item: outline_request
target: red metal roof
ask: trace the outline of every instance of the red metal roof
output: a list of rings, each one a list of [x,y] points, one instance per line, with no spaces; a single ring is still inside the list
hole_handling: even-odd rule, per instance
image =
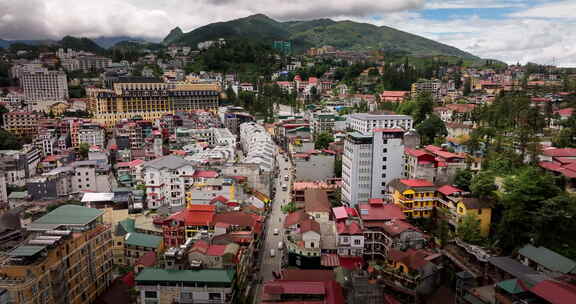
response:
[[[574,108],[567,108],[559,110],[558,110],[553,113],[558,114],[561,116],[567,117],[571,116],[574,112]]]
[[[392,260],[397,262],[401,262],[407,266],[411,269],[419,269],[429,262],[425,259],[429,254],[423,250],[415,250],[411,248],[405,251],[401,251],[396,249],[390,249],[389,256]]]
[[[176,220],[185,222],[186,225],[210,225],[213,223],[215,214],[215,206],[209,205],[189,205],[188,208],[174,214],[169,217],[168,220]]]
[[[335,273],[330,270],[303,269],[282,269],[282,281],[306,281],[325,282],[330,281],[335,279]]]
[[[222,256],[225,252],[227,245],[211,245],[208,249],[206,253],[207,255],[212,256]]]
[[[405,153],[412,156],[417,157],[426,156],[424,155],[429,155],[426,151],[418,149],[405,148]]]
[[[194,173],[193,177],[196,178],[215,178],[219,175],[217,171],[209,170],[196,170]]]
[[[405,215],[399,206],[394,204],[385,204],[380,206],[376,206],[368,204],[359,204],[360,213],[360,217],[365,221],[369,221],[374,220],[379,221],[383,220],[400,219],[405,219]]]
[[[409,91],[383,91],[380,95],[384,97],[403,97],[410,93]]]
[[[395,236],[403,232],[410,230],[414,231],[418,231],[420,230],[416,227],[405,221],[401,220],[392,220],[385,223],[381,226],[389,235],[394,236]]]
[[[276,281],[267,283],[264,288],[265,292],[269,294],[310,294],[321,295],[326,294],[325,286],[323,282],[314,282],[292,281],[283,281],[279,280],[281,281]]]
[[[451,195],[458,192],[463,192],[463,190],[457,188],[451,185],[444,185],[437,189],[437,191],[445,195]]]
[[[287,228],[300,222],[308,218],[308,217],[307,213],[303,210],[298,210],[287,215],[284,221],[284,227]]]
[[[137,260],[136,265],[141,265],[145,267],[151,267],[155,265],[156,261],[156,253],[151,251],[146,253]]]
[[[346,207],[341,206],[343,207],[338,207],[332,208],[332,210],[337,221],[338,220],[344,219],[348,218],[348,214],[346,208]]]
[[[556,157],[576,157],[576,148],[549,148],[551,149],[547,149],[543,150],[543,154],[547,156]]]
[[[381,198],[371,198],[368,203],[371,205],[383,205],[384,203],[383,199]]]
[[[319,234],[320,234],[320,225],[319,223],[312,219],[307,219],[303,221],[301,221],[300,226],[300,231],[303,233],[310,231],[313,231]]]
[[[364,265],[364,261],[362,257],[341,257],[339,258],[340,264],[340,266],[346,269],[351,270],[357,269],[362,267]]]
[[[542,298],[551,303],[565,304],[569,304],[576,303],[576,285],[561,281],[549,279],[538,283],[531,288],[530,291]]]
[[[340,266],[340,262],[339,258],[337,254],[323,254],[321,257],[321,265],[325,267],[336,267]]]
[[[400,182],[410,187],[433,187],[434,185],[433,183],[427,180],[421,179],[401,179]]]
[[[351,207],[346,207],[346,210],[348,214],[348,216],[353,217],[359,217],[357,210]]]

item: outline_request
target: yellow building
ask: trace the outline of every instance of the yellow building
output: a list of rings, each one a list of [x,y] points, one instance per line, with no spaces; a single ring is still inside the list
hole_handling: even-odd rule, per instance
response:
[[[14,248],[2,257],[2,266],[0,270],[0,288],[6,290],[11,303],[68,303],[72,304],[91,303],[110,286],[112,278],[112,235],[110,226],[102,222],[102,211],[75,205],[64,205],[33,222],[27,228],[32,236],[26,243]]]
[[[438,199],[436,188],[432,182],[420,179],[396,179],[389,183],[389,187],[392,195],[393,202],[401,207],[403,211],[408,218],[430,217],[432,215]]]
[[[49,107],[51,113],[57,117],[60,116],[71,107],[70,106],[68,103],[64,102],[57,102]]]
[[[486,238],[490,232],[492,206],[489,202],[476,198],[462,197],[463,191],[450,185],[446,185],[438,188],[439,199],[438,197],[438,207],[440,207],[444,210],[443,215],[450,225],[452,225],[454,231],[456,231],[458,226],[466,215],[475,215],[480,221],[480,234]]]
[[[32,137],[38,134],[38,123],[40,118],[40,115],[30,112],[8,112],[3,115],[4,124],[3,128],[7,131],[15,135]]]
[[[93,116],[92,120],[110,127],[115,125],[119,120],[132,118],[138,116],[145,120],[153,121],[159,119],[165,114],[177,111],[208,110],[215,110],[219,106],[220,86],[216,84],[176,83],[164,83],[159,80],[143,78],[139,79],[128,78],[113,84],[113,89],[103,89],[93,88],[86,90],[89,98],[88,110]]]
[[[490,205],[488,202],[481,200],[477,198],[460,198],[456,206],[457,222],[461,223],[464,217],[468,215],[472,215],[479,219],[480,223],[480,233],[483,237],[487,237],[489,235],[491,222],[491,212],[492,210]]]

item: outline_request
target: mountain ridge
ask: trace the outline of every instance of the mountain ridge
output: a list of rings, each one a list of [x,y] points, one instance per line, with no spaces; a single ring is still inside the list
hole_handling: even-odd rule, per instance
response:
[[[337,21],[328,18],[299,21],[289,21],[279,22],[263,14],[256,14],[249,16],[227,21],[211,23],[175,37],[168,39],[174,30],[163,40],[165,44],[178,44],[196,47],[199,42],[221,38],[230,39],[249,39],[270,42],[274,40],[291,40],[296,51],[301,52],[311,47],[320,47],[326,45],[330,45],[343,50],[380,50],[402,52],[412,55],[421,56],[446,55],[472,59],[478,59],[478,57],[454,47],[423,37],[386,26],[379,26],[368,23],[360,23],[349,20]]]

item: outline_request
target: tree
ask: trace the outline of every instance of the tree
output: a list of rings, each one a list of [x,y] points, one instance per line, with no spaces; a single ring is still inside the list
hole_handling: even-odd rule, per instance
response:
[[[8,113],[10,111],[7,108],[2,105],[0,105],[0,126],[1,128],[4,124],[3,118],[4,114]]]
[[[233,104],[236,105],[237,103],[237,98],[236,94],[230,85],[226,90],[226,96],[229,104]]]
[[[282,212],[286,214],[292,213],[298,211],[296,210],[300,210],[299,209],[296,204],[295,202],[291,202],[281,207]]]
[[[78,149],[79,154],[82,159],[86,159],[88,158],[88,154],[90,147],[88,143],[81,143],[79,146],[79,151]]]
[[[480,220],[473,214],[467,214],[461,219],[462,221],[458,224],[457,229],[457,234],[460,239],[465,242],[471,244],[478,245],[482,243],[483,239],[480,233]]]
[[[422,142],[424,145],[433,143],[436,137],[443,137],[447,135],[447,130],[443,121],[436,115],[432,113],[429,117],[416,127],[417,132],[421,136]]]
[[[508,252],[529,242],[533,236],[534,230],[534,222],[533,211],[538,209],[542,206],[543,202],[560,194],[561,190],[557,187],[553,178],[549,174],[544,174],[536,168],[528,167],[518,171],[516,175],[507,177],[504,182],[504,191],[501,198],[502,217],[497,228],[496,235],[502,248]]]
[[[454,184],[460,189],[466,191],[470,191],[470,187],[472,180],[473,176],[472,171],[468,170],[469,169],[462,170],[458,169],[455,175],[454,182]]]
[[[469,186],[473,196],[486,199],[486,198],[490,198],[494,197],[494,193],[498,188],[495,183],[495,178],[492,172],[484,171],[479,173],[473,177]]]
[[[0,129],[0,150],[17,150],[21,149],[23,144],[28,142],[29,140],[28,138],[24,138],[16,136],[8,132],[3,129]]]
[[[470,77],[466,77],[465,80],[463,87],[463,95],[465,96],[469,96],[471,92],[471,81]]]
[[[415,112],[411,114],[414,116],[414,124],[417,125],[424,121],[433,110],[433,100],[432,95],[428,94],[421,94],[417,97],[416,102],[416,107]]]
[[[328,148],[330,143],[334,142],[334,138],[331,134],[327,133],[321,133],[316,136],[314,148],[317,149],[326,149]]]
[[[533,213],[533,219],[534,223],[533,227],[535,244],[548,248],[572,259],[576,259],[576,238],[574,238],[574,231],[576,231],[576,197],[563,194],[544,201],[536,212]]]
[[[336,157],[334,167],[334,176],[338,178],[341,178],[342,176],[342,161],[341,157]]]

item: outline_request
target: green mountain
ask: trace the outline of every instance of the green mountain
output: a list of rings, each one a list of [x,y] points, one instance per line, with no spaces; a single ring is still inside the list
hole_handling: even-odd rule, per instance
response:
[[[298,21],[278,22],[262,14],[258,14],[247,17],[225,22],[213,23],[182,34],[176,39],[171,39],[170,43],[186,45],[196,47],[199,42],[221,38],[230,39],[238,38],[268,42],[275,40],[292,40],[295,51],[300,52],[311,47],[320,47],[326,45],[330,45],[342,50],[380,50],[402,52],[416,56],[424,56],[447,55],[473,59],[478,59],[478,57],[448,45],[388,27],[349,21],[335,21],[328,19],[321,19],[306,21]],[[173,31],[165,38],[164,43],[170,38],[174,38]]]
[[[95,53],[96,54],[101,54],[106,53],[106,50],[100,46],[90,39],[85,37],[79,38],[74,37],[70,36],[65,36],[62,40],[58,42],[59,47],[66,49],[69,48],[76,50],[78,50]]]
[[[162,42],[162,43],[167,45],[172,43],[177,40],[184,34],[180,27],[175,27],[177,28],[172,29],[168,35],[169,36],[166,36]]]

